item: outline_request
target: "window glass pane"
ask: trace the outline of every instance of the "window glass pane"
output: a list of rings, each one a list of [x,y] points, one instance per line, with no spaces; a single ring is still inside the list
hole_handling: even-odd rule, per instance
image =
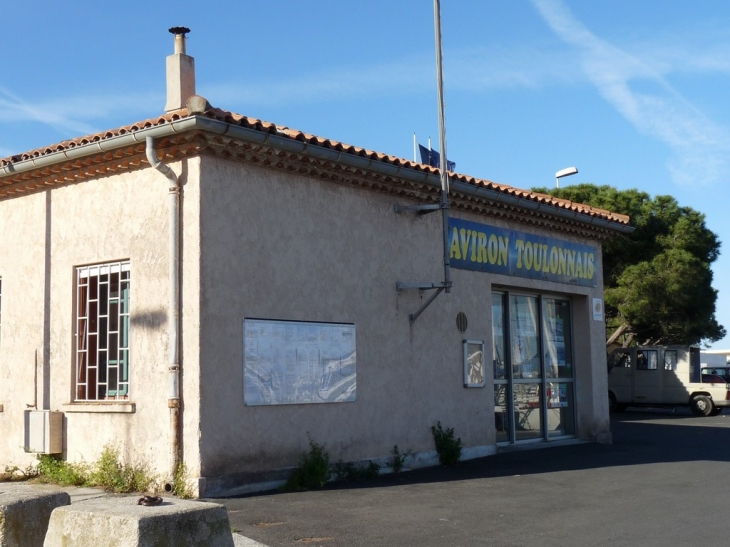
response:
[[[106,383],[107,379],[107,352],[99,352],[98,360],[99,378],[99,383]]]
[[[98,395],[97,372],[96,368],[89,367],[88,370],[87,395],[88,399],[93,400],[98,400]]]
[[[93,277],[89,278],[89,298],[95,301],[98,297],[98,278],[96,277]]]
[[[504,295],[497,293],[492,293],[492,320],[493,330],[492,328],[494,346],[493,351],[493,369],[494,379],[506,379],[505,358],[504,314]]]
[[[108,319],[105,317],[100,317],[99,322],[99,349],[107,349],[107,323]]]
[[[119,273],[112,273],[110,281],[110,298],[119,298]]]
[[[505,383],[494,385],[495,420],[496,440],[497,443],[510,441],[510,427],[509,416],[510,400],[508,396],[508,385]]]
[[[87,328],[88,327],[89,334],[93,334],[97,332],[98,318],[98,301],[90,301],[88,308],[89,311]]]
[[[515,295],[510,297],[510,323],[511,353],[513,378],[518,379],[541,378],[541,369],[539,351],[540,345],[539,332],[537,324],[538,302],[537,297]]]
[[[108,381],[109,392],[115,395],[118,387],[117,379],[118,369],[115,367],[109,367],[109,383]]]
[[[648,365],[648,370],[658,370],[658,351],[654,350],[647,351]]]
[[[87,339],[88,348],[87,355],[88,363],[90,367],[96,366],[97,360],[97,336],[93,334],[90,334]]]
[[[545,373],[547,378],[572,378],[573,374],[570,309],[568,301],[545,298],[544,303],[543,317],[544,333],[544,351]]]
[[[100,283],[99,288],[99,312],[102,316],[107,314],[108,307],[109,287],[107,283]]]
[[[538,439],[543,437],[542,430],[540,394],[540,384],[536,382],[532,383],[517,383],[513,385],[514,396],[515,428],[515,439],[518,440]]]
[[[111,301],[109,307],[109,329],[113,332],[118,331],[118,320],[119,306],[118,301]]]
[[[129,298],[129,282],[122,283],[122,297],[121,301],[122,305],[121,312],[123,314],[129,314],[129,303],[130,305]]]
[[[547,384],[548,430],[548,436],[562,436],[575,434],[575,428],[573,386],[573,382],[560,383],[552,382]]]
[[[637,350],[636,355],[636,366],[637,370],[658,370],[658,356],[656,350]]]
[[[664,369],[668,371],[677,371],[677,350],[666,350],[664,353]]]
[[[619,367],[630,368],[632,367],[632,359],[630,353],[626,352],[627,353],[620,353],[616,354],[615,361],[615,367]]]
[[[109,352],[111,356],[111,359],[117,361],[118,342],[117,344],[118,338],[118,334],[109,334],[109,342],[108,344],[109,348]]]

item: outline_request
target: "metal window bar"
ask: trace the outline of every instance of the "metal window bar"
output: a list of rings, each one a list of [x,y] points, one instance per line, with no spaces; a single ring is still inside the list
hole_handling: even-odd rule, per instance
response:
[[[129,394],[129,321],[130,273],[129,262],[114,263],[77,269],[76,374],[76,401],[121,400],[127,399]]]

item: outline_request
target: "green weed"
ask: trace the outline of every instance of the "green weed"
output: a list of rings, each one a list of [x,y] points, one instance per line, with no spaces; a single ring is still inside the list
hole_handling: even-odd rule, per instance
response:
[[[189,483],[187,468],[184,463],[181,462],[178,466],[174,475],[172,483],[172,493],[181,498],[186,499],[193,497],[193,493]]]
[[[38,463],[37,467],[38,473],[37,481],[44,483],[48,483],[57,484],[63,486],[83,486],[88,485],[90,473],[90,469],[88,465],[84,463],[70,463],[53,456],[53,455],[37,455]]]
[[[340,460],[335,465],[333,470],[337,481],[354,482],[358,482],[375,478],[379,476],[380,466],[372,461],[366,467],[359,467],[351,462],[346,463]]]
[[[145,492],[156,483],[155,478],[149,471],[148,464],[137,462],[129,464],[121,461],[119,451],[116,447],[106,446],[103,450],[98,460],[92,465],[91,472],[88,477],[88,486],[102,487],[106,490],[118,493]]]
[[[443,465],[450,465],[458,462],[461,458],[462,446],[461,438],[455,438],[454,432],[453,428],[443,429],[439,420],[436,426],[432,426],[431,428],[440,462]]]
[[[399,446],[395,444],[391,452],[391,458],[390,463],[395,474],[401,472],[404,466],[405,462],[413,453],[411,449],[406,450],[405,452],[401,453],[398,447]]]
[[[283,489],[290,491],[296,491],[309,490],[323,487],[329,479],[331,473],[330,469],[329,456],[323,445],[320,445],[309,439],[310,451],[302,456],[300,463],[289,478]]]
[[[65,486],[79,486],[96,487],[117,493],[144,492],[155,488],[157,478],[150,472],[147,463],[126,463],[121,460],[118,449],[112,446],[106,446],[97,460],[90,464],[85,462],[75,463],[66,461],[51,455],[37,455],[38,462],[35,469],[37,481]]]

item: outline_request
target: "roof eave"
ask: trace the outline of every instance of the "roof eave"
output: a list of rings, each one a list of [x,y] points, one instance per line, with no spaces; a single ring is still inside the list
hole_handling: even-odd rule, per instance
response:
[[[441,188],[440,176],[438,170],[421,170],[405,165],[397,165],[380,159],[358,155],[313,143],[295,139],[285,133],[264,131],[234,124],[200,115],[192,115],[162,124],[144,128],[36,157],[0,166],[0,179],[67,161],[79,159],[103,152],[108,152],[144,142],[149,137],[157,139],[192,130],[200,130],[250,143],[271,146],[281,150],[305,155],[321,160],[336,162],[352,167],[371,171],[384,175]],[[631,233],[635,229],[627,224],[518,196],[481,185],[457,181],[452,178],[451,186],[454,191],[490,200],[502,204],[534,211],[621,233]]]

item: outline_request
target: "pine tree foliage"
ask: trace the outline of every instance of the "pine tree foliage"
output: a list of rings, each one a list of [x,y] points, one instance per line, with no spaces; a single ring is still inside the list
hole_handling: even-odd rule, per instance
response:
[[[711,265],[719,256],[720,242],[717,235],[706,227],[704,214],[687,207],[681,207],[673,197],[665,195],[653,197],[636,189],[620,190],[613,187],[581,184],[557,189],[538,188],[534,191],[631,216],[630,224],[636,229],[633,233],[618,235],[603,244],[603,269],[605,293],[605,306],[609,338],[619,328],[623,328],[623,340],[647,344],[706,344],[725,337],[725,329],[715,318],[717,291],[712,285],[713,277]]]

